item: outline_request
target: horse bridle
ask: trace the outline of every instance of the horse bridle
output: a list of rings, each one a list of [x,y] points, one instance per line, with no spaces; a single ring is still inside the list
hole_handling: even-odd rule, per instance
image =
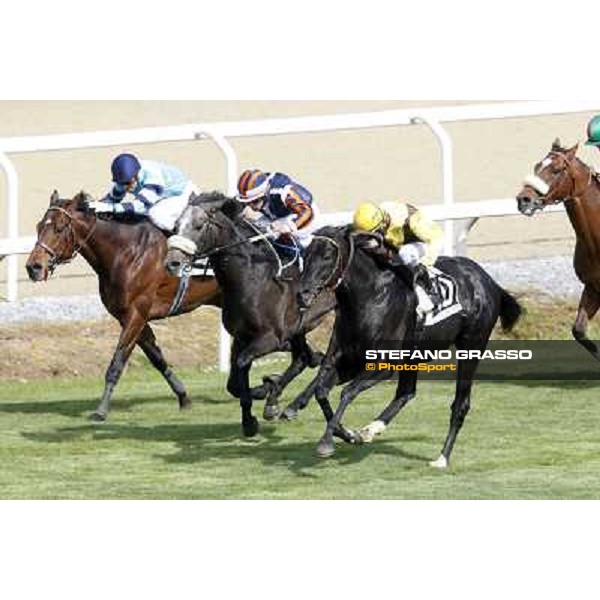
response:
[[[71,239],[71,243],[73,250],[69,257],[61,257],[55,250],[39,239],[40,235],[44,232],[43,228],[36,241],[35,246],[41,248],[51,256],[48,262],[48,270],[52,273],[58,265],[70,263],[78,254],[91,238],[95,230],[97,224],[96,220],[85,239],[79,244],[76,243],[76,237],[73,226],[73,222],[74,218],[72,214],[63,208],[58,206],[52,206],[48,208],[47,212],[58,212],[66,216],[68,220],[68,228]]]
[[[534,205],[541,210],[545,206],[558,204],[562,202],[566,202],[574,198],[580,197],[588,190],[592,183],[593,177],[593,170],[586,165],[584,165],[588,172],[588,180],[587,184],[581,193],[576,194],[577,181],[572,171],[570,162],[561,152],[553,151],[548,154],[547,158],[554,157],[559,159],[562,163],[563,168],[559,173],[564,173],[572,180],[572,195],[562,198],[552,198],[552,189],[556,187],[558,182],[549,183],[545,181],[536,173],[526,179],[525,183],[534,189],[540,196],[534,201]],[[536,172],[541,165],[543,169],[543,160],[536,170]]]

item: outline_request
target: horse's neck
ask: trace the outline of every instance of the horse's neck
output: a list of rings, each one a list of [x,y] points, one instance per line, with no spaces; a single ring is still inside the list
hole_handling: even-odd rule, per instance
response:
[[[76,243],[80,248],[79,252],[94,270],[98,274],[109,272],[114,262],[116,250],[121,244],[119,240],[120,236],[120,225],[112,221],[91,218],[85,220],[85,225],[78,227],[76,238]]]
[[[381,271],[374,263],[373,259],[357,252],[344,279],[345,283],[341,287],[338,299],[340,306],[344,311],[352,311],[353,314],[366,316],[368,322],[374,316],[371,311],[364,311],[364,306],[368,300],[370,307],[381,304],[386,306],[391,297],[399,311],[405,304],[404,300],[399,293],[396,283],[397,276],[390,270]],[[370,327],[370,323],[366,323],[366,327]],[[360,327],[359,323],[354,324]]]
[[[222,286],[244,287],[248,284],[257,280],[264,280],[271,279],[276,269],[264,250],[259,250],[256,245],[265,242],[249,243],[238,245],[231,249],[220,252],[212,259],[219,282]],[[232,224],[223,229],[216,242],[217,246],[222,247],[237,243],[259,233],[248,228],[242,229]],[[253,260],[258,257],[262,260]]]
[[[600,260],[600,183],[597,177],[593,176],[589,186],[585,192],[579,197],[573,198],[565,203],[565,208],[578,240],[586,246],[591,254]]]

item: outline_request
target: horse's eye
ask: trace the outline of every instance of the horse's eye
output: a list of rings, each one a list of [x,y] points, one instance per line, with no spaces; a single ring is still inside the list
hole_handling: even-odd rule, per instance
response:
[[[564,169],[560,166],[552,166],[551,169],[551,173],[555,175],[556,175],[562,172],[563,170]]]

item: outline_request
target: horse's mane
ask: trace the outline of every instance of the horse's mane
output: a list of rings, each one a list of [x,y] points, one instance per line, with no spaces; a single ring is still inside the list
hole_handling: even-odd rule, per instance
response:
[[[234,198],[231,198],[219,191],[210,191],[197,194],[190,200],[189,205],[199,207],[211,212],[221,211],[225,216],[234,222],[244,208],[244,205]]]
[[[319,236],[327,237],[331,237],[335,238],[342,234],[345,235],[351,231],[351,225],[349,225],[337,226],[328,225],[323,227],[314,232],[314,235]]]

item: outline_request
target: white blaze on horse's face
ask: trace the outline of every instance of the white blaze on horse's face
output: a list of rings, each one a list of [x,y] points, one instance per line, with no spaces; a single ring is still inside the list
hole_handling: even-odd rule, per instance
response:
[[[191,231],[192,217],[192,207],[187,207],[182,214],[179,220],[179,223],[177,229],[177,233],[180,235],[185,235]]]
[[[529,186],[544,197],[550,192],[550,185],[540,175],[544,170],[552,164],[552,158],[548,156],[535,168],[534,172],[526,177],[524,181],[524,184]]]

